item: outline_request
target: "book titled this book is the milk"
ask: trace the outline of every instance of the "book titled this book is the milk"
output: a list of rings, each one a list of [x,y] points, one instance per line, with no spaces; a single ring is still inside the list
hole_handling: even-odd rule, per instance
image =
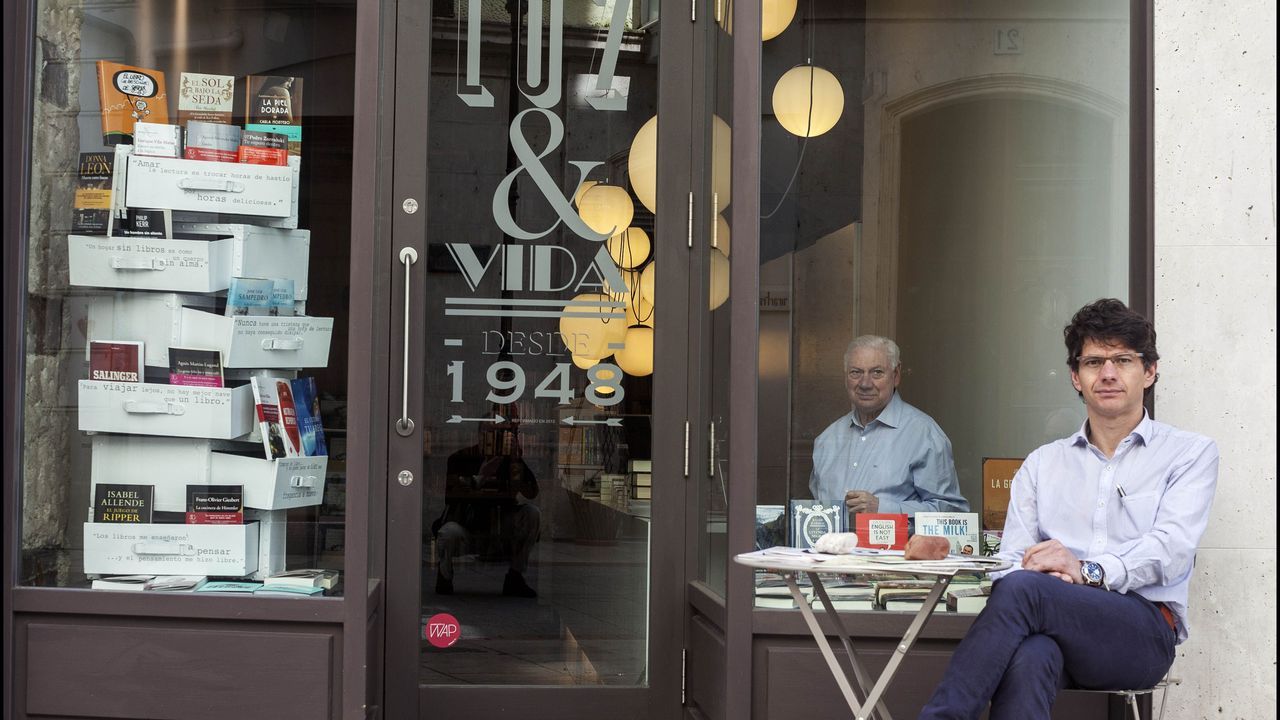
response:
[[[975,513],[943,512],[916,512],[915,517],[915,534],[920,535],[940,536],[947,539],[951,546],[951,554],[975,555],[980,554],[979,514]]]

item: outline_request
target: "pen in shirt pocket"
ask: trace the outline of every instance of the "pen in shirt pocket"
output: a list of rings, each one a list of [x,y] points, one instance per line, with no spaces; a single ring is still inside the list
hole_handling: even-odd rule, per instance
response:
[[[1121,485],[1116,485],[1116,489],[1120,497],[1122,498],[1126,497],[1126,493],[1124,489]]]

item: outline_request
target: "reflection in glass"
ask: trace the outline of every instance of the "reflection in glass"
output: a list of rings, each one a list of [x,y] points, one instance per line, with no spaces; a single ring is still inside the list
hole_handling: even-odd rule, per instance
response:
[[[427,278],[425,316],[428,373],[425,382],[422,621],[447,612],[461,624],[460,640],[444,649],[423,638],[419,680],[425,685],[646,685],[648,654],[649,516],[653,487],[651,436],[655,246],[653,228],[657,182],[656,35],[630,14],[634,4],[552,0],[548,5],[524,3],[515,19],[501,5],[474,3],[435,7],[428,134]]]

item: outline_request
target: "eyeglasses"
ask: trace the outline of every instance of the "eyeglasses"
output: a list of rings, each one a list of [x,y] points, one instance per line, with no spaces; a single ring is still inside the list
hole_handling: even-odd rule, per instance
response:
[[[860,381],[867,373],[875,381],[883,380],[890,373],[882,368],[874,368],[868,372],[857,368],[848,370],[848,376],[855,381]]]
[[[1076,358],[1081,368],[1093,371],[1101,370],[1107,362],[1111,361],[1117,370],[1125,370],[1135,367],[1140,359],[1144,357],[1143,353],[1122,353],[1110,356],[1080,356]]]

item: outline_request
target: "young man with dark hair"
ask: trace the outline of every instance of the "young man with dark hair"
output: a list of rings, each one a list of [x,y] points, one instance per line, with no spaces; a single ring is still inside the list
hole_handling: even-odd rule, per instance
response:
[[[1142,401],[1157,380],[1156,332],[1148,320],[1115,299],[1102,299],[1081,308],[1064,331],[1072,382],[1086,406],[1087,420],[1076,434],[1036,449],[1016,474],[999,556],[1014,563],[1014,568],[997,575],[989,602],[953,655],[952,663],[920,718],[978,718],[989,702],[991,720],[1048,718],[1058,688],[1117,689],[1150,687],[1168,673],[1176,645],[1186,639],[1188,589],[1197,545],[1207,524],[1217,478],[1219,451],[1211,439],[1157,422],[1148,416]]]

